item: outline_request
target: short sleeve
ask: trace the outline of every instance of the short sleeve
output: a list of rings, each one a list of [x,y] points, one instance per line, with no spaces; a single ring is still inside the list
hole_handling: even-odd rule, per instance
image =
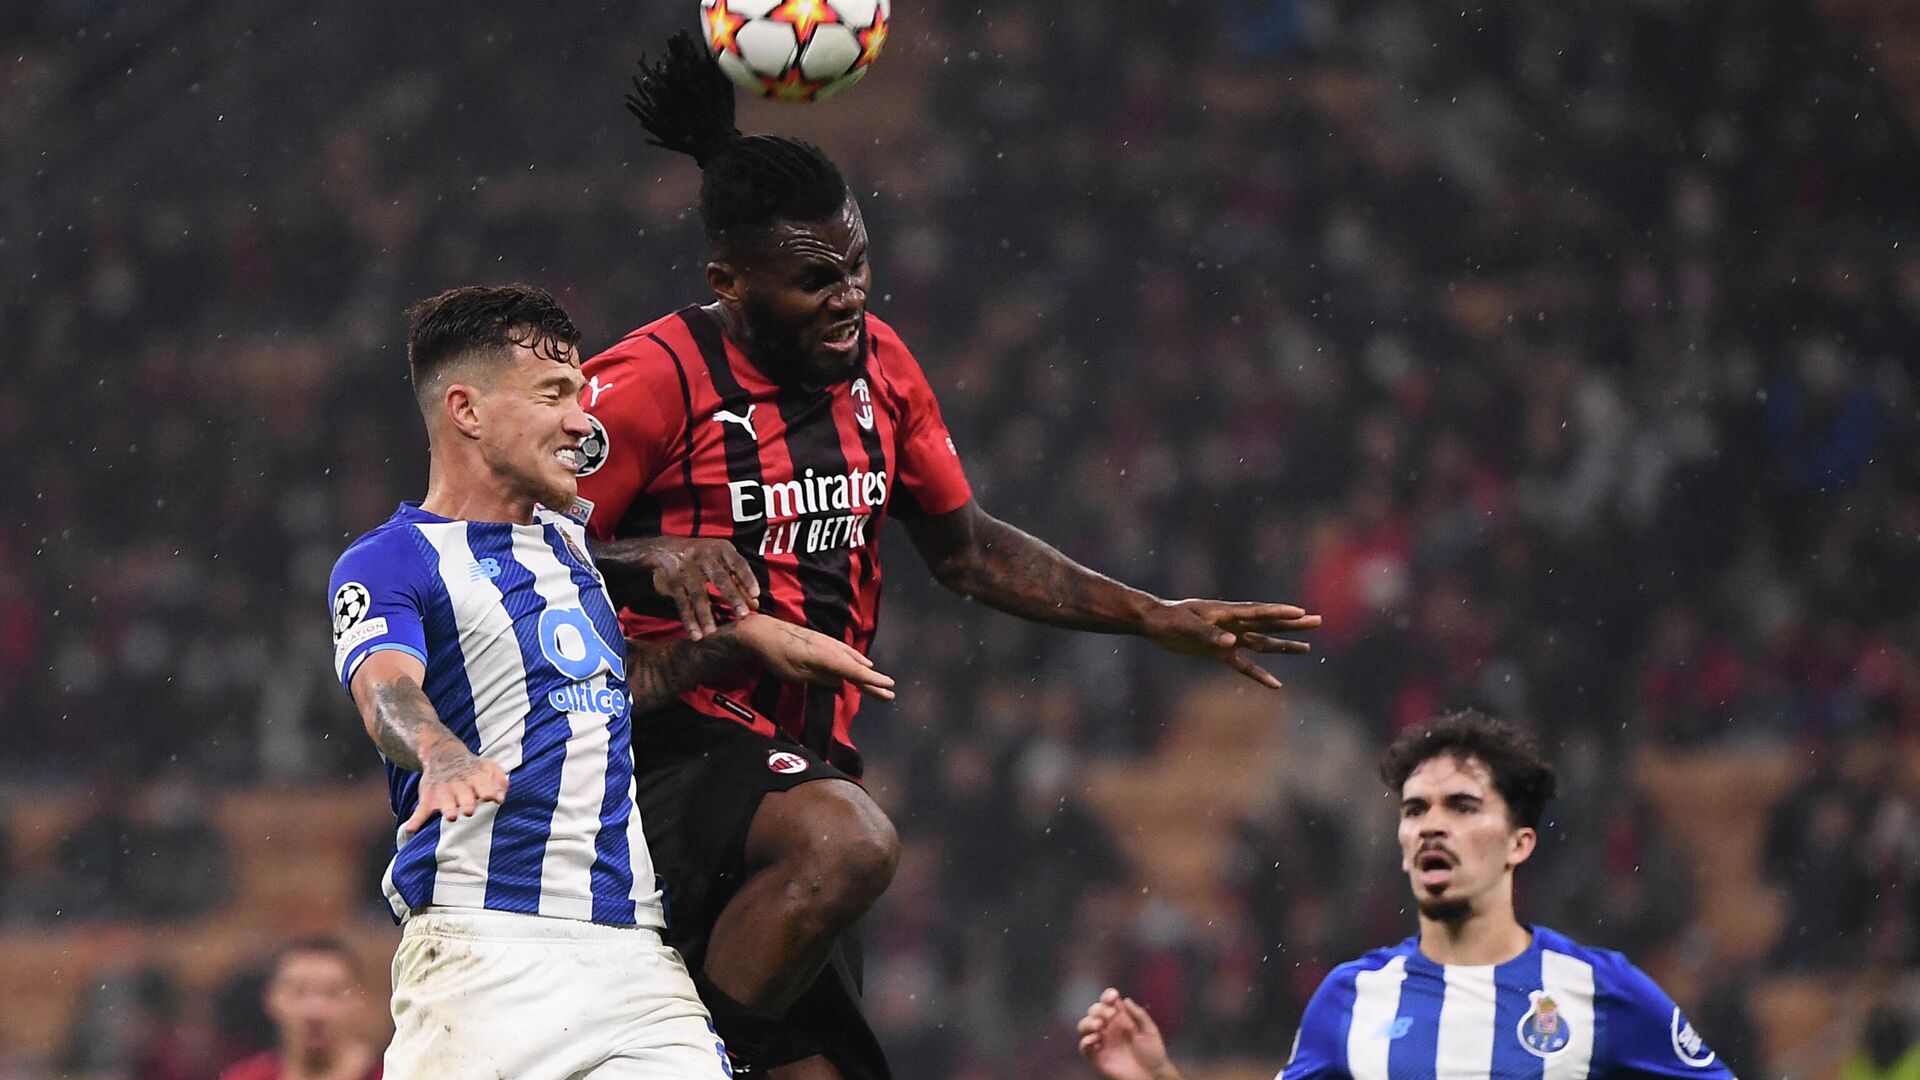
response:
[[[595,539],[610,539],[634,498],[646,489],[667,465],[687,425],[690,392],[686,375],[675,358],[649,336],[638,333],[585,362],[582,371],[587,380],[581,399],[595,426],[578,477],[578,497],[568,515],[585,524]]]
[[[870,316],[880,375],[895,397],[897,437],[896,482],[890,508],[895,516],[910,517],[951,513],[973,497],[953,439],[943,419],[937,399],[918,362],[891,328]]]
[[[1343,966],[1324,978],[1305,1008],[1288,1062],[1276,1080],[1328,1080],[1348,1077],[1346,1046],[1347,1032],[1355,997],[1353,973]]]
[[[332,623],[335,673],[350,694],[353,675],[368,656],[384,650],[401,650],[427,663],[424,616],[432,583],[428,581],[424,561],[403,528],[392,528],[368,535],[347,550],[336,563],[331,579]]]
[[[1671,998],[1650,977],[1623,958],[1613,954],[1604,966],[1604,1009],[1600,1031],[1603,1043],[1598,1049],[1596,1075],[1633,1074],[1655,1076],[1733,1079],[1733,1072],[1704,1041]]]

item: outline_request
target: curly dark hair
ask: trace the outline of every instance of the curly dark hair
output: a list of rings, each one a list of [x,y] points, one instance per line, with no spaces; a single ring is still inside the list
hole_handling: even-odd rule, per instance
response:
[[[650,135],[649,143],[693,157],[702,172],[699,207],[707,241],[714,252],[722,254],[738,244],[758,241],[777,221],[808,222],[828,218],[841,208],[849,193],[841,172],[819,147],[799,139],[764,134],[744,135],[735,127],[735,89],[708,51],[683,30],[670,39],[664,56],[656,62],[642,56],[626,105]]]
[[[1487,767],[1516,827],[1537,828],[1546,804],[1554,797],[1558,786],[1555,773],[1534,736],[1516,726],[1472,709],[1446,715],[1401,733],[1381,756],[1378,773],[1391,792],[1398,795],[1408,777],[1425,762],[1441,756],[1478,760]]]
[[[555,298],[543,289],[521,283],[495,286],[467,286],[453,289],[412,305],[406,312],[409,318],[408,357],[414,386],[421,389],[449,362],[475,353],[490,352],[501,354],[511,345],[528,345],[541,355],[561,363],[570,359],[581,333]]]

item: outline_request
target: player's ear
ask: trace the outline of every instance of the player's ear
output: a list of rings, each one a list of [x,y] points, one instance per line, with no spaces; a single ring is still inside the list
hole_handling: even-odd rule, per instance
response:
[[[450,428],[470,438],[479,438],[481,429],[481,422],[478,412],[477,405],[480,395],[475,387],[462,383],[452,383],[446,389],[443,396],[443,411]]]
[[[1529,827],[1521,827],[1513,831],[1507,865],[1510,870],[1527,861],[1537,846],[1537,831]]]
[[[744,275],[739,267],[729,260],[722,258],[710,261],[707,267],[707,278],[712,291],[723,303],[737,307],[743,302],[745,291]]]

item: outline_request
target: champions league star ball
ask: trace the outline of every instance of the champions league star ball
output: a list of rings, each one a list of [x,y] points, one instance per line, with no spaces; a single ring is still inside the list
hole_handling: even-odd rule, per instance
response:
[[[760,95],[786,101],[814,101],[836,93],[862,78],[886,41],[890,16],[890,0],[701,0],[701,17],[705,40],[722,68],[735,83]]]

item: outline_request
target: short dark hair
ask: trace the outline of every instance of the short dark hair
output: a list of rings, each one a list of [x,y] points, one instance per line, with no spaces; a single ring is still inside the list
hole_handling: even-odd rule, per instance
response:
[[[1392,793],[1399,794],[1409,776],[1425,762],[1441,756],[1479,760],[1491,773],[1493,784],[1506,803],[1515,826],[1537,828],[1546,806],[1558,790],[1555,773],[1534,736],[1518,727],[1472,709],[1438,717],[1424,725],[1404,731],[1389,746],[1380,759],[1379,774]]]
[[[717,253],[760,238],[778,221],[818,221],[836,213],[848,197],[847,183],[837,166],[817,146],[799,139],[768,135],[743,135],[735,125],[735,91],[732,83],[708,51],[683,30],[670,39],[664,58],[653,64],[643,55],[626,104],[652,138],[649,143],[692,156],[702,170],[699,210],[709,247]]]
[[[288,941],[275,950],[266,968],[266,975],[269,983],[278,978],[287,961],[294,956],[309,955],[325,955],[335,957],[346,967],[353,978],[357,981],[362,977],[362,967],[358,956],[342,938],[329,934],[314,934]]]
[[[580,341],[580,333],[558,301],[545,290],[521,283],[495,286],[467,286],[449,290],[409,307],[408,359],[415,390],[424,387],[447,363],[472,354],[490,352],[501,354],[512,345],[528,345],[555,361],[564,359]]]

